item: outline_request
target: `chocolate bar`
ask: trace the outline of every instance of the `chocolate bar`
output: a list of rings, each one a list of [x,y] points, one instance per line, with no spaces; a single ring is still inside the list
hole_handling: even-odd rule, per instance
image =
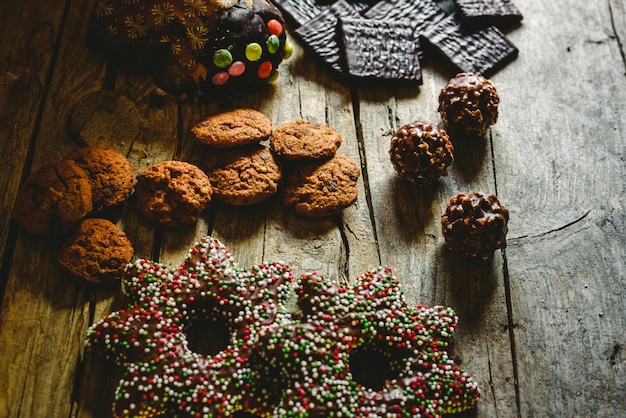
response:
[[[386,20],[376,20],[361,18],[344,18],[339,20],[338,30],[339,42],[343,48],[345,56],[345,71],[351,77],[368,79],[413,81],[421,84],[422,77],[413,25],[411,21],[406,19],[392,21]]]
[[[455,5],[464,24],[470,25],[474,27],[499,26],[511,25],[520,22],[523,18],[521,13],[511,0],[454,0]]]
[[[343,67],[341,63],[342,52],[336,38],[336,29],[339,19],[354,17],[360,17],[359,12],[355,7],[344,0],[339,0],[297,29],[295,33],[315,54],[334,70],[340,74],[343,74]]]
[[[445,57],[448,62],[453,66],[456,72],[472,72],[488,77],[504,66],[518,55],[518,49],[497,27],[491,26],[478,30],[468,31],[462,27],[460,18],[454,13],[421,34],[421,40],[428,44],[436,51]]]

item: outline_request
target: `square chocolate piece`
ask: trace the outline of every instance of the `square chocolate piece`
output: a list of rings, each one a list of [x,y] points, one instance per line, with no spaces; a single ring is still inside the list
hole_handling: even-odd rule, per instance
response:
[[[340,45],[343,47],[345,56],[345,69],[347,74],[352,77],[367,79],[413,81],[421,85],[422,75],[418,55],[418,49],[414,27],[411,21],[406,19],[400,20],[376,20],[361,18],[345,18],[339,20],[338,31]]]
[[[519,23],[523,18],[521,13],[511,0],[454,0],[456,7],[463,22],[474,27],[499,26],[504,26]]]
[[[415,32],[415,41],[417,48],[419,58],[423,58],[423,50],[420,45],[419,38],[419,34],[431,27],[446,17],[446,13],[432,0],[388,0],[384,1],[380,1],[361,14],[368,19],[391,22],[402,20],[410,20]]]
[[[308,22],[329,6],[323,6],[318,3],[317,0],[273,0],[272,3],[281,11],[285,18],[292,26],[295,29]]]
[[[468,30],[462,26],[458,16],[454,13],[420,35],[421,39],[444,57],[454,68],[456,72],[472,72],[488,77],[492,75],[518,55],[518,49],[497,27],[491,26],[478,30]]]
[[[354,17],[360,17],[359,12],[355,7],[344,0],[339,0],[312,19],[297,29],[295,33],[315,54],[334,70],[343,75],[343,67],[341,62],[343,54],[337,42],[336,29],[339,19]]]

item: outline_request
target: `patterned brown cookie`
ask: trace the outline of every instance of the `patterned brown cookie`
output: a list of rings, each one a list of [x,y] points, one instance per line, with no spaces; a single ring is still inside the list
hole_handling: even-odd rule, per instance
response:
[[[192,164],[181,161],[163,161],[149,167],[137,176],[137,183],[135,187],[136,204],[139,212],[152,222],[162,226],[169,227],[196,222],[199,215],[206,209],[212,198],[213,188],[206,174],[199,168]]]
[[[272,131],[272,123],[264,114],[253,109],[236,109],[209,116],[196,121],[191,128],[192,135],[200,142],[219,148],[231,148],[237,146],[259,143],[269,137]]]
[[[357,181],[360,175],[360,170],[355,163],[345,156],[338,154],[321,165],[311,164],[299,167],[288,177],[287,184],[283,192],[283,201],[288,206],[292,206],[298,214],[311,218],[325,217],[339,213],[356,201],[358,192]]]
[[[92,209],[92,191],[88,175],[82,168],[72,161],[66,160],[59,160],[40,167],[29,176],[22,185],[18,193],[14,209],[14,218],[19,225],[31,234],[43,236],[48,236],[64,232],[82,220]]]
[[[252,205],[263,201],[277,192],[282,173],[281,167],[276,157],[268,148],[261,145],[255,145],[247,147],[240,147],[225,151],[215,151],[205,156],[203,166],[214,188],[215,198],[229,205],[240,206]]]
[[[128,159],[123,155],[115,150],[109,149],[94,145],[76,149],[65,155],[64,159],[73,161],[86,171],[89,177],[92,189],[93,209],[98,211],[115,206],[127,200],[132,190],[134,183],[134,178],[132,166]]]
[[[286,123],[275,129],[270,139],[270,145],[273,151],[281,157],[291,161],[302,160],[318,160],[332,157],[340,146],[342,142],[342,138],[339,133],[325,125],[301,120]]]
[[[59,265],[63,270],[78,280],[96,284],[101,284],[114,281],[120,278],[124,267],[131,262],[134,252],[133,246],[124,232],[107,219],[90,218],[82,221],[77,231],[64,242],[56,258]]]

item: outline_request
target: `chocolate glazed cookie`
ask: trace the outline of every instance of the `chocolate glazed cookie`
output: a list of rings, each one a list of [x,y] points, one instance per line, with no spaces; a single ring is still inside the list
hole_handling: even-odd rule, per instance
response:
[[[179,0],[111,1],[101,0],[96,2],[87,33],[87,42],[90,47],[125,67],[151,72],[156,83],[165,90],[178,96],[202,95],[208,98],[237,92],[270,82],[275,78],[278,65],[290,55],[291,47],[287,43],[284,19],[279,10],[265,0]]]

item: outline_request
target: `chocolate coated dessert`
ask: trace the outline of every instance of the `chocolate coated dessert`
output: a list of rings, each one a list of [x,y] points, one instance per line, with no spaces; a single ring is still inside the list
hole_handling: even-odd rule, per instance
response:
[[[438,110],[448,133],[452,136],[477,137],[483,136],[487,131],[489,127],[496,123],[498,115],[499,97],[493,83],[482,75],[471,73],[458,73],[440,92]]]
[[[506,248],[506,236],[508,228],[509,212],[500,202],[496,195],[479,192],[473,193],[460,193],[451,199],[441,219],[442,231],[447,247],[473,257],[492,258],[496,249]]]
[[[414,184],[421,185],[427,185],[432,183],[442,176],[448,176],[447,168],[454,160],[453,154],[454,148],[445,130],[434,124],[415,121],[401,127],[393,136],[389,153],[391,161],[399,176]]]

